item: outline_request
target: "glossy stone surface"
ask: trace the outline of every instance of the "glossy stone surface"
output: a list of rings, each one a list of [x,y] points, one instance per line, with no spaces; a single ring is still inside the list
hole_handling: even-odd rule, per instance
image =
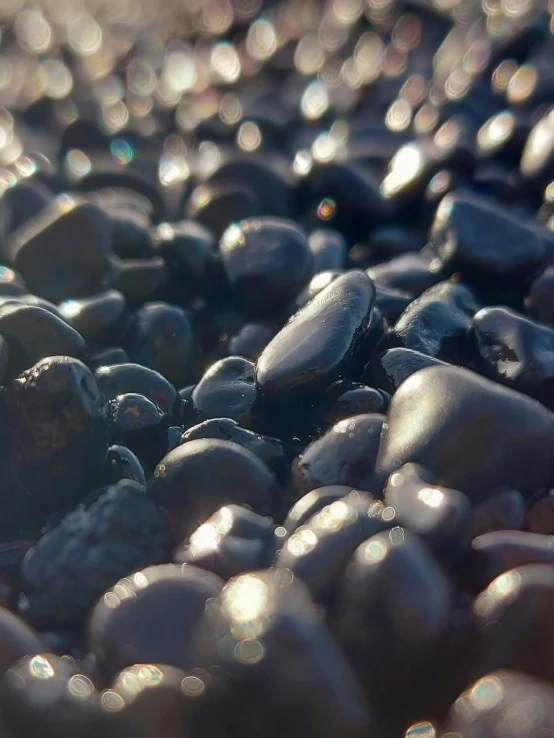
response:
[[[215,240],[213,235],[207,228],[196,222],[188,220],[184,220],[176,223],[162,223],[155,232],[155,249],[164,259],[170,270],[171,276],[175,276],[193,286],[204,281],[210,267],[215,249]]]
[[[173,564],[167,564],[148,568],[116,584],[98,602],[92,614],[88,628],[88,644],[97,659],[98,666],[105,678],[110,678],[122,669],[136,663],[164,663],[188,670],[197,665],[194,653],[196,636],[195,631],[201,619],[208,600],[217,596],[224,582],[209,572],[190,566],[181,567]],[[159,624],[154,634],[152,630],[153,623]]]
[[[534,397],[550,407],[554,407],[553,391],[554,387],[554,330],[540,325],[509,309],[500,307],[490,307],[480,311],[474,316],[473,324],[479,355],[476,365],[490,378]]]
[[[193,440],[214,438],[239,444],[258,457],[279,477],[285,473],[286,463],[284,448],[278,439],[255,433],[240,426],[236,420],[229,418],[215,418],[198,424],[186,430],[181,438],[180,443],[184,443]]]
[[[315,597],[323,600],[333,594],[339,580],[356,548],[366,539],[390,527],[394,518],[394,511],[386,508],[364,492],[352,491],[341,499],[330,503],[318,510],[305,524],[298,527],[286,541],[278,555],[276,562],[277,567],[288,569],[307,584]]]
[[[435,484],[463,492],[477,502],[495,488],[510,486],[527,495],[551,483],[553,475],[550,447],[554,431],[554,415],[537,401],[462,369],[440,366],[427,368],[413,375],[403,383],[393,397],[381,443],[378,470],[383,479],[409,460],[423,465],[435,476]]]
[[[552,252],[552,244],[537,231],[527,225],[515,215],[493,203],[459,193],[445,196],[437,210],[428,249],[438,270],[444,270],[449,273],[460,272],[470,283],[486,280],[513,280],[533,272]]]
[[[252,362],[240,357],[231,356],[214,363],[203,376],[194,389],[192,396],[192,401],[200,419],[227,417],[247,425],[251,419],[254,405],[257,397],[257,392],[255,382],[255,366]]]
[[[284,527],[288,534],[292,533],[299,527],[307,523],[312,516],[328,505],[348,495],[352,490],[350,486],[338,485],[332,485],[313,490],[302,497],[291,507],[284,524]]]
[[[382,354],[374,355],[364,369],[362,376],[362,380],[371,386],[384,390],[392,395],[401,384],[414,373],[426,367],[446,365],[445,362],[414,350],[400,347],[385,350]]]
[[[347,485],[378,494],[380,490],[376,473],[376,463],[385,416],[375,413],[370,413],[343,419],[305,449],[293,463],[293,478],[295,487],[299,493],[304,493],[320,487],[332,485]]]
[[[264,217],[244,221],[237,225],[231,225],[221,238],[220,251],[223,266],[237,302],[244,310],[255,316],[260,316],[280,310],[284,304],[295,297],[311,275],[313,267],[313,256],[304,233],[290,221]]]
[[[275,544],[273,534],[274,525],[271,518],[265,518],[239,505],[229,505],[222,508],[213,515],[194,532],[186,544],[179,547],[175,555],[175,562],[181,564],[190,564],[210,571],[226,580],[243,572],[268,568],[275,554]]]
[[[95,372],[98,382],[107,399],[114,399],[120,395],[130,393],[137,393],[145,396],[157,405],[171,417],[175,411],[179,395],[174,387],[159,373],[151,369],[135,363],[130,362],[122,364],[117,364],[101,367]]]
[[[391,339],[398,342],[404,347],[439,359],[457,364],[466,364],[471,354],[471,319],[479,308],[476,298],[468,287],[460,283],[448,281],[437,284],[427,290],[407,307],[398,320],[393,329]]]
[[[350,272],[337,279],[294,316],[266,347],[259,358],[256,372],[257,380],[263,393],[270,397],[287,396],[296,391],[315,390],[336,380],[354,358],[370,322],[375,296],[375,289],[370,279],[362,272]]]
[[[328,425],[333,424],[341,420],[358,415],[372,413],[384,414],[387,410],[390,400],[389,394],[363,384],[344,380],[339,380],[330,386],[322,399],[323,409],[322,415]]]
[[[403,466],[389,477],[385,491],[384,502],[395,510],[395,521],[407,530],[420,536],[434,551],[443,555],[461,554],[469,545],[472,529],[472,518],[470,501],[466,496],[456,490],[435,486],[432,482],[432,476],[423,467],[411,463]]]
[[[82,623],[100,595],[117,579],[141,568],[168,560],[173,543],[167,518],[146,494],[145,489],[135,482],[124,480],[111,487],[88,509],[79,508],[65,517],[59,525],[45,534],[27,554],[22,565],[23,590],[26,599],[20,609],[28,620],[41,626],[77,626]]]
[[[466,738],[502,738],[507,734],[516,738],[524,738],[530,735],[549,734],[554,728],[554,691],[551,684],[515,671],[502,670],[486,674],[468,688],[454,703],[441,733],[441,738],[452,735],[462,735]]]
[[[369,268],[366,273],[378,285],[382,285],[392,289],[402,290],[418,296],[438,281],[439,277],[430,269],[429,259],[419,254],[406,253],[398,256],[388,261]]]
[[[213,670],[221,678],[221,690],[218,708],[232,734],[253,738],[261,732],[269,738],[275,738],[284,734],[329,737],[339,735],[349,738],[378,732],[370,706],[363,698],[359,687],[348,666],[315,610],[306,588],[298,581],[280,571],[268,571],[242,575],[231,580],[213,604],[198,644],[199,664]],[[218,643],[228,644],[228,648],[217,648]]]
[[[473,606],[481,639],[476,665],[484,673],[500,667],[520,671],[552,681],[554,672],[552,655],[554,650],[550,620],[554,597],[554,565],[532,564],[511,569],[496,578],[475,600]]]
[[[30,221],[15,233],[9,243],[8,251],[11,262],[24,278],[31,292],[57,303],[65,299],[89,296],[104,287],[113,269],[113,258],[111,254],[111,224],[106,214],[97,206],[87,203],[80,203],[67,196],[62,196],[54,201],[34,219]],[[80,248],[75,248],[77,241]]]
[[[123,479],[128,479],[136,482],[146,487],[147,482],[143,466],[137,457],[129,448],[115,444],[109,447],[105,458],[103,482],[109,485],[117,482]]]
[[[262,515],[271,512],[277,490],[275,479],[265,464],[254,454],[235,443],[211,439],[186,442],[166,455],[156,467],[149,486],[150,494],[168,511],[177,540],[185,537],[223,505],[230,503],[247,504]]]

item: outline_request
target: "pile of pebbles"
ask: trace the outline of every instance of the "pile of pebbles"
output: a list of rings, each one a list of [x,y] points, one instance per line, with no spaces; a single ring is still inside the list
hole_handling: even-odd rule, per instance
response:
[[[526,0],[281,0],[42,0],[2,0],[0,18],[0,738],[538,738],[554,730],[554,6]]]

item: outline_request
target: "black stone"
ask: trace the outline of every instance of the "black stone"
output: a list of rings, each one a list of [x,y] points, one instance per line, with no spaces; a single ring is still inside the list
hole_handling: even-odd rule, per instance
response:
[[[197,384],[192,394],[192,401],[200,419],[221,418],[231,418],[244,425],[248,425],[252,418],[253,409],[257,398],[257,391],[255,381],[255,366],[252,362],[240,357],[231,356],[221,360],[212,365]]]

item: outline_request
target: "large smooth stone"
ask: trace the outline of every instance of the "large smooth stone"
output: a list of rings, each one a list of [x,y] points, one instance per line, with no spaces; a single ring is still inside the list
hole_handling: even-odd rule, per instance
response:
[[[401,385],[392,399],[379,453],[378,469],[383,480],[405,463],[412,461],[426,467],[434,476],[437,485],[459,490],[475,501],[480,501],[494,489],[502,487],[516,488],[525,496],[554,482],[554,460],[552,454],[552,443],[554,439],[554,415],[537,401],[494,383],[466,370],[453,367],[438,366],[424,369],[414,374]]]

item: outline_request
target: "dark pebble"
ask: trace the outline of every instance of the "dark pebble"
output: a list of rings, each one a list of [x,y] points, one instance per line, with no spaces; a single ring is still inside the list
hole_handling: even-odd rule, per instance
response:
[[[102,482],[105,485],[115,484],[120,481],[126,479],[134,481],[143,486],[146,486],[147,482],[144,469],[140,461],[134,453],[128,447],[117,445],[113,445],[108,448],[105,461]]]
[[[275,479],[265,464],[255,455],[236,443],[211,439],[189,441],[170,452],[157,466],[149,486],[150,494],[168,511],[177,540],[184,538],[222,506],[229,503],[247,504],[262,515],[268,514],[275,503],[277,489]]]
[[[113,272],[113,267],[111,223],[107,215],[97,206],[62,196],[49,205],[41,214],[18,230],[11,239],[8,248],[10,261],[21,274],[31,292],[57,303],[69,298],[78,298],[91,295],[106,287]]]
[[[333,282],[291,319],[262,352],[257,365],[257,380],[263,393],[272,399],[289,399],[292,393],[298,391],[316,390],[335,381],[349,366],[354,359],[357,351],[369,326],[375,298],[375,289],[371,280],[361,272],[349,272]]]
[[[92,297],[79,300],[67,300],[59,305],[59,311],[64,320],[76,330],[88,343],[102,345],[118,338],[126,308],[125,300],[122,294],[115,290],[110,290]]]
[[[292,221],[266,217],[250,219],[230,226],[222,236],[220,246],[221,259],[235,299],[239,306],[255,318],[282,311],[284,305],[295,297],[312,274],[314,260],[305,235]]]
[[[252,361],[257,361],[260,355],[267,345],[275,335],[275,330],[270,324],[253,322],[247,323],[235,334],[229,339],[229,351],[231,355],[241,356]]]
[[[255,366],[252,362],[240,357],[231,356],[214,363],[203,376],[196,386],[192,394],[192,401],[200,419],[205,419],[227,417],[245,425],[251,421],[253,410],[257,397],[257,391],[255,381]]]
[[[372,413],[347,418],[340,421],[303,451],[293,464],[293,479],[296,490],[301,494],[324,486],[335,485],[348,485],[380,496],[380,487],[376,473],[376,463],[385,416]]]
[[[459,368],[439,366],[428,368],[416,373],[403,383],[393,397],[381,444],[378,469],[383,478],[411,460],[428,468],[435,478],[435,484],[464,492],[474,501],[480,501],[494,489],[501,487],[515,487],[525,496],[551,484],[554,478],[554,470],[550,451],[554,430],[554,415],[537,401]]]
[[[312,232],[309,237],[308,243],[314,257],[314,272],[319,272],[338,269],[344,269],[346,263],[347,247],[346,241],[340,232],[332,230],[320,229]]]
[[[277,738],[285,734],[328,738],[339,735],[350,738],[378,733],[370,705],[363,698],[359,687],[342,655],[326,629],[305,587],[286,572],[270,570],[236,577],[230,581],[208,611],[197,647],[200,665],[211,669],[220,680],[220,700],[216,706],[220,721],[231,734],[252,738],[262,734],[270,738]]]
[[[157,405],[170,417],[174,414],[179,397],[174,387],[158,372],[135,363],[123,363],[100,367],[96,372],[99,385],[107,398],[114,401],[119,395],[130,393],[137,393],[145,396]]]
[[[118,582],[100,599],[94,609],[88,625],[88,645],[104,678],[111,678],[121,670],[136,663],[163,663],[178,667],[187,671],[197,665],[194,658],[195,630],[202,617],[207,602],[218,595],[223,585],[223,581],[211,573],[194,567],[166,564],[148,568]]]

